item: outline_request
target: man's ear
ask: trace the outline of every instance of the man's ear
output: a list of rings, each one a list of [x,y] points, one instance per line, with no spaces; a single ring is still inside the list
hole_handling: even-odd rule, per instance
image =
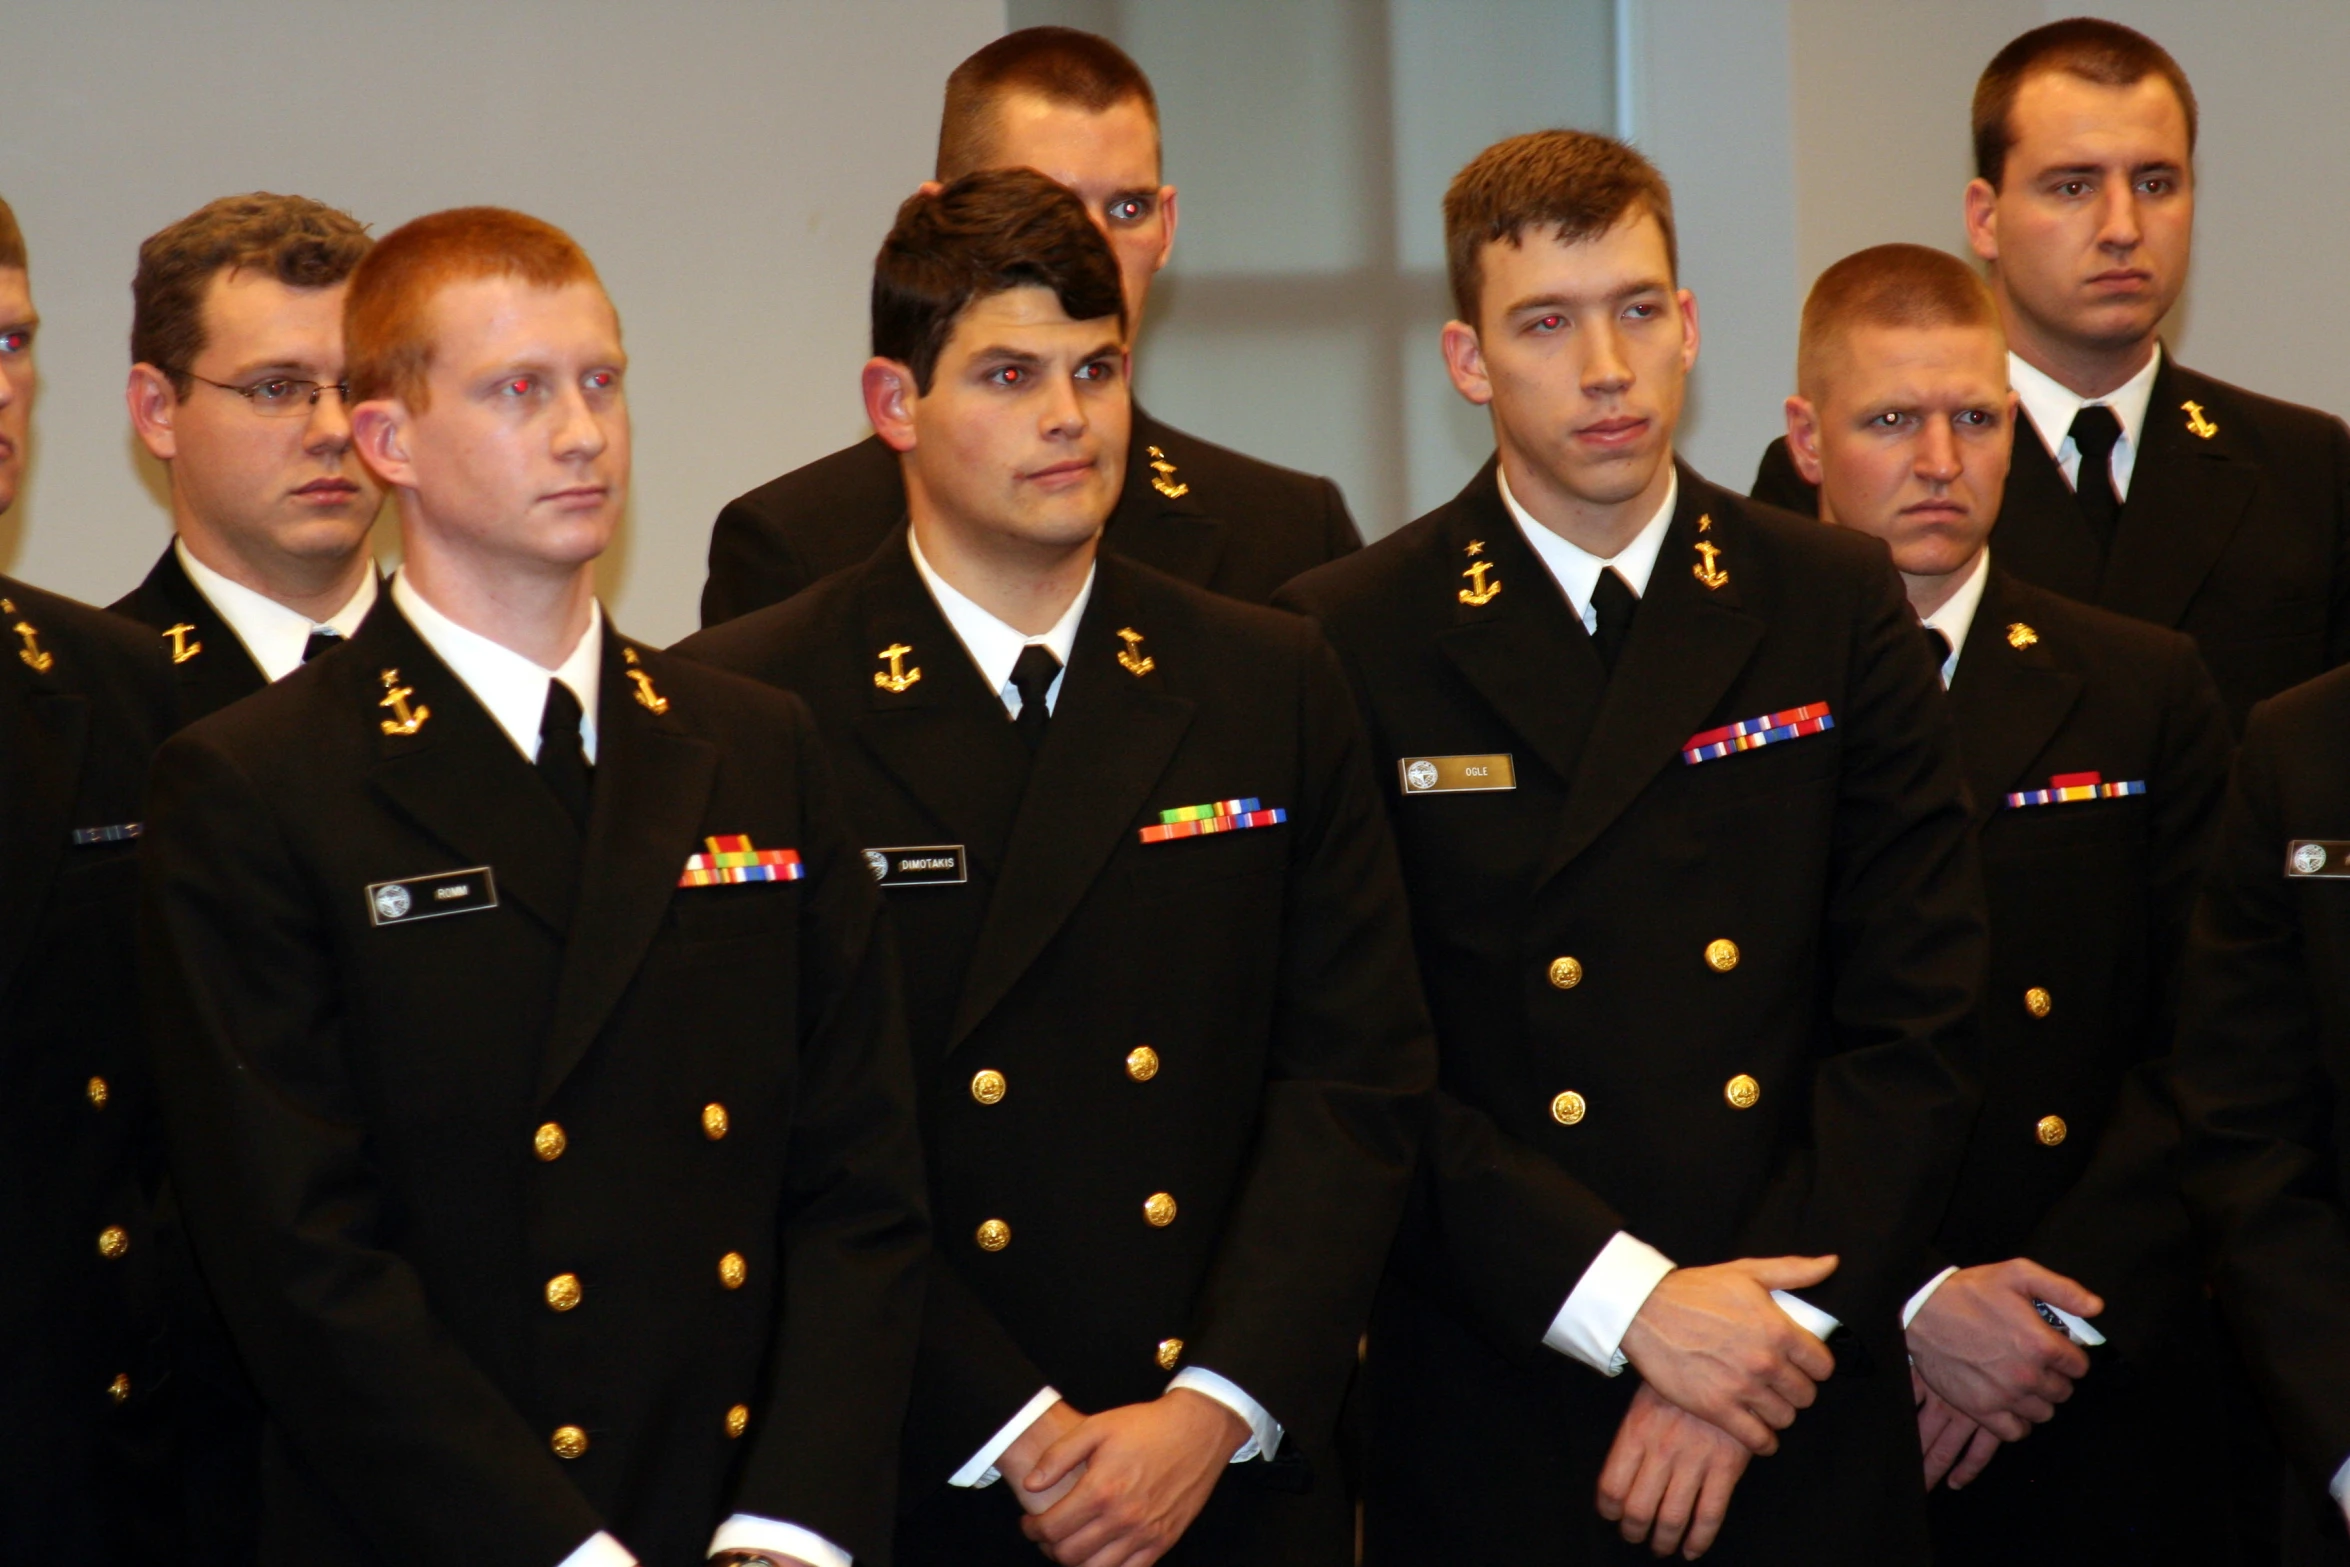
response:
[[[1816,487],[1822,485],[1824,471],[1820,453],[1820,423],[1817,411],[1808,399],[1799,394],[1789,396],[1784,404],[1789,450],[1798,471],[1806,482]]]
[[[169,376],[155,366],[141,362],[131,367],[125,393],[127,406],[134,431],[149,453],[159,461],[170,462],[176,455],[176,435],[174,421],[180,400]]]
[[[913,410],[920,396],[913,370],[903,362],[877,356],[866,363],[861,371],[861,387],[867,418],[877,434],[895,451],[902,453],[913,449],[916,444]]]
[[[1701,337],[1698,306],[1692,290],[1681,288],[1675,292],[1683,324],[1682,363],[1685,376],[1693,369],[1699,354]]]
[[[413,415],[399,398],[388,397],[366,400],[352,406],[347,414],[354,445],[366,466],[386,488],[415,489],[417,482],[410,446]]]
[[[1447,322],[1442,330],[1440,344],[1448,373],[1458,393],[1473,405],[1484,406],[1491,404],[1493,392],[1482,354],[1481,343],[1475,329],[1464,322],[1456,319]]]
[[[1159,200],[1162,217],[1162,233],[1160,251],[1153,271],[1162,270],[1170,259],[1178,224],[1178,189],[1171,184],[1162,186],[1159,193]]]
[[[1977,177],[1966,185],[1963,201],[1963,217],[1970,248],[1980,260],[1995,264],[1998,259],[1996,212],[1998,193],[1987,181]]]

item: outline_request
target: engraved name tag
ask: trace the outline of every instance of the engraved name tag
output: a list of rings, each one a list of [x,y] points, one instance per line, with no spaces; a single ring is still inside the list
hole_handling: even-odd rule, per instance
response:
[[[2291,879],[2350,879],[2350,841],[2330,840],[2293,840],[2288,844],[2285,873]]]
[[[1408,795],[1447,792],[1473,792],[1515,789],[1513,757],[1506,754],[1419,757],[1399,759],[1398,766],[1403,792]]]
[[[371,923],[379,927],[495,908],[498,900],[491,867],[484,866],[369,885],[366,890]]]
[[[968,880],[965,846],[948,845],[869,848],[864,851],[865,861],[877,884],[885,888],[964,884]]]

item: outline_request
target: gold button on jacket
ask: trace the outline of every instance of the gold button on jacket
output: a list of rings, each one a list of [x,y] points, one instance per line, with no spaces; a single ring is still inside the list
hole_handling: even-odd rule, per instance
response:
[[[1711,941],[1704,950],[1704,959],[1708,966],[1716,972],[1727,973],[1735,969],[1740,961],[1740,949],[1734,941],[1725,938]]]
[[[726,1108],[722,1103],[713,1102],[704,1106],[700,1117],[701,1127],[706,1138],[713,1142],[721,1140],[729,1134],[730,1118]]]
[[[2037,1139],[2043,1146],[2054,1147],[2061,1145],[2070,1133],[2067,1124],[2060,1116],[2050,1115],[2039,1120],[2035,1129]]]
[[[97,1239],[97,1248],[100,1256],[108,1260],[117,1260],[124,1256],[130,1248],[130,1238],[126,1229],[118,1225],[109,1225],[102,1230]]]
[[[725,1416],[724,1425],[727,1436],[731,1439],[739,1439],[747,1429],[750,1418],[749,1406],[739,1403],[730,1407]]]
[[[110,1088],[105,1078],[101,1076],[92,1076],[88,1081],[86,1088],[88,1102],[95,1109],[105,1109],[110,1096]]]
[[[1007,1080],[1002,1072],[992,1069],[983,1069],[974,1075],[970,1084],[970,1092],[973,1099],[982,1106],[991,1106],[1000,1102],[1006,1095],[1008,1088]]]
[[[1125,1060],[1125,1069],[1129,1077],[1136,1082],[1148,1082],[1158,1074],[1161,1064],[1159,1055],[1151,1046],[1142,1045],[1129,1052]]]
[[[976,1242],[981,1249],[990,1253],[999,1252],[1007,1247],[1011,1238],[1011,1229],[1007,1222],[997,1219],[990,1219],[980,1224],[975,1234]]]
[[[1573,956],[1562,956],[1553,960],[1548,969],[1548,978],[1551,985],[1562,990],[1572,989],[1581,982],[1584,975],[1583,965]]]
[[[132,1387],[131,1379],[127,1373],[120,1373],[115,1376],[109,1385],[107,1391],[110,1398],[117,1405],[125,1403],[130,1396]]]
[[[565,1460],[575,1460],[583,1456],[588,1450],[590,1445],[587,1433],[576,1425],[559,1426],[551,1435],[549,1444],[556,1455]]]
[[[583,1297],[581,1282],[575,1274],[567,1272],[556,1275],[547,1281],[544,1292],[547,1305],[556,1312],[567,1312],[579,1305]]]
[[[2025,991],[2024,1002],[2027,1011],[2033,1018],[2047,1018],[2052,1010],[2052,997],[2047,989],[2036,986]]]
[[[567,1135],[559,1123],[551,1121],[538,1126],[533,1138],[533,1150],[536,1158],[543,1162],[553,1162],[563,1155],[568,1145]]]
[[[1175,1222],[1178,1210],[1177,1202],[1168,1192],[1157,1192],[1147,1198],[1143,1205],[1143,1211],[1147,1222],[1153,1227],[1164,1228]]]
[[[747,1280],[747,1262],[741,1253],[730,1251],[722,1256],[718,1264],[718,1276],[723,1287],[729,1290],[740,1289]]]
[[[1724,1089],[1724,1098],[1734,1109],[1743,1110],[1751,1108],[1759,1101],[1760,1093],[1759,1082],[1750,1075],[1741,1073],[1730,1079]]]
[[[1179,1364],[1185,1347],[1183,1339],[1178,1338],[1169,1338],[1160,1342],[1156,1348],[1155,1361],[1159,1368],[1166,1371],[1174,1371]]]
[[[1571,1126],[1581,1123],[1587,1112],[1587,1105],[1583,1096],[1578,1092],[1570,1090],[1559,1093],[1551,1102],[1550,1111],[1552,1118],[1560,1125]]]

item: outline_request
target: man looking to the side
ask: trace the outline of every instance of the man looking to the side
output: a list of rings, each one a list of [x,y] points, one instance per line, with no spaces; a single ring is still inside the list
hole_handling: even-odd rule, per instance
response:
[[[1163,182],[1158,106],[1148,79],[1129,57],[1103,37],[1064,27],[1035,27],[1010,33],[976,52],[949,76],[941,120],[935,180],[945,183],[977,170],[1032,167],[1075,191],[1112,247],[1123,282],[1129,344],[1136,340],[1152,281],[1171,256],[1179,214],[1176,188]],[[1249,458],[1165,425],[1138,408],[1104,547],[1216,592],[1261,604],[1291,575],[1359,547],[1361,538],[1334,483]],[[906,517],[907,493],[894,452],[876,435],[761,486],[728,504],[714,528],[701,617],[707,627],[789,597],[821,576],[864,560]]]

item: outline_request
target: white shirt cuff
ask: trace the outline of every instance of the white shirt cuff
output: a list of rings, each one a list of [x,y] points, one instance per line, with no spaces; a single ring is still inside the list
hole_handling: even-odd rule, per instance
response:
[[[1248,1424],[1252,1435],[1231,1455],[1230,1463],[1240,1463],[1260,1456],[1269,1461],[1275,1457],[1284,1434],[1282,1426],[1259,1404],[1229,1379],[1203,1367],[1188,1367],[1176,1373],[1167,1390],[1187,1389],[1216,1401],[1231,1410]]]
[[[1629,1326],[1659,1282],[1676,1266],[1667,1256],[1621,1230],[1611,1238],[1582,1275],[1543,1336],[1543,1344],[1612,1377],[1621,1373],[1627,1363],[1619,1345]]]
[[[997,1482],[1001,1477],[996,1465],[1001,1456],[1042,1414],[1061,1401],[1062,1396],[1049,1386],[1042,1389],[949,1479],[949,1485],[965,1488],[983,1488]]]
[[[2329,1493],[2345,1513],[2346,1518],[2350,1518],[2350,1458],[2346,1458],[2341,1466],[2337,1469],[2329,1483]]]
[[[1839,1320],[1787,1291],[1773,1290],[1770,1297],[1798,1325],[1824,1342],[1841,1326]]]
[[[1943,1283],[1959,1270],[1956,1265],[1946,1267],[1926,1282],[1908,1299],[1903,1308],[1900,1321],[1905,1331],[1910,1327],[1916,1317]]]
[[[639,1567],[638,1561],[615,1537],[605,1532],[597,1532],[559,1562],[556,1567]]]
[[[714,1534],[709,1547],[709,1555],[728,1550],[761,1551],[802,1560],[814,1567],[852,1567],[852,1555],[818,1534],[796,1525],[755,1515],[737,1514],[728,1518]]]

